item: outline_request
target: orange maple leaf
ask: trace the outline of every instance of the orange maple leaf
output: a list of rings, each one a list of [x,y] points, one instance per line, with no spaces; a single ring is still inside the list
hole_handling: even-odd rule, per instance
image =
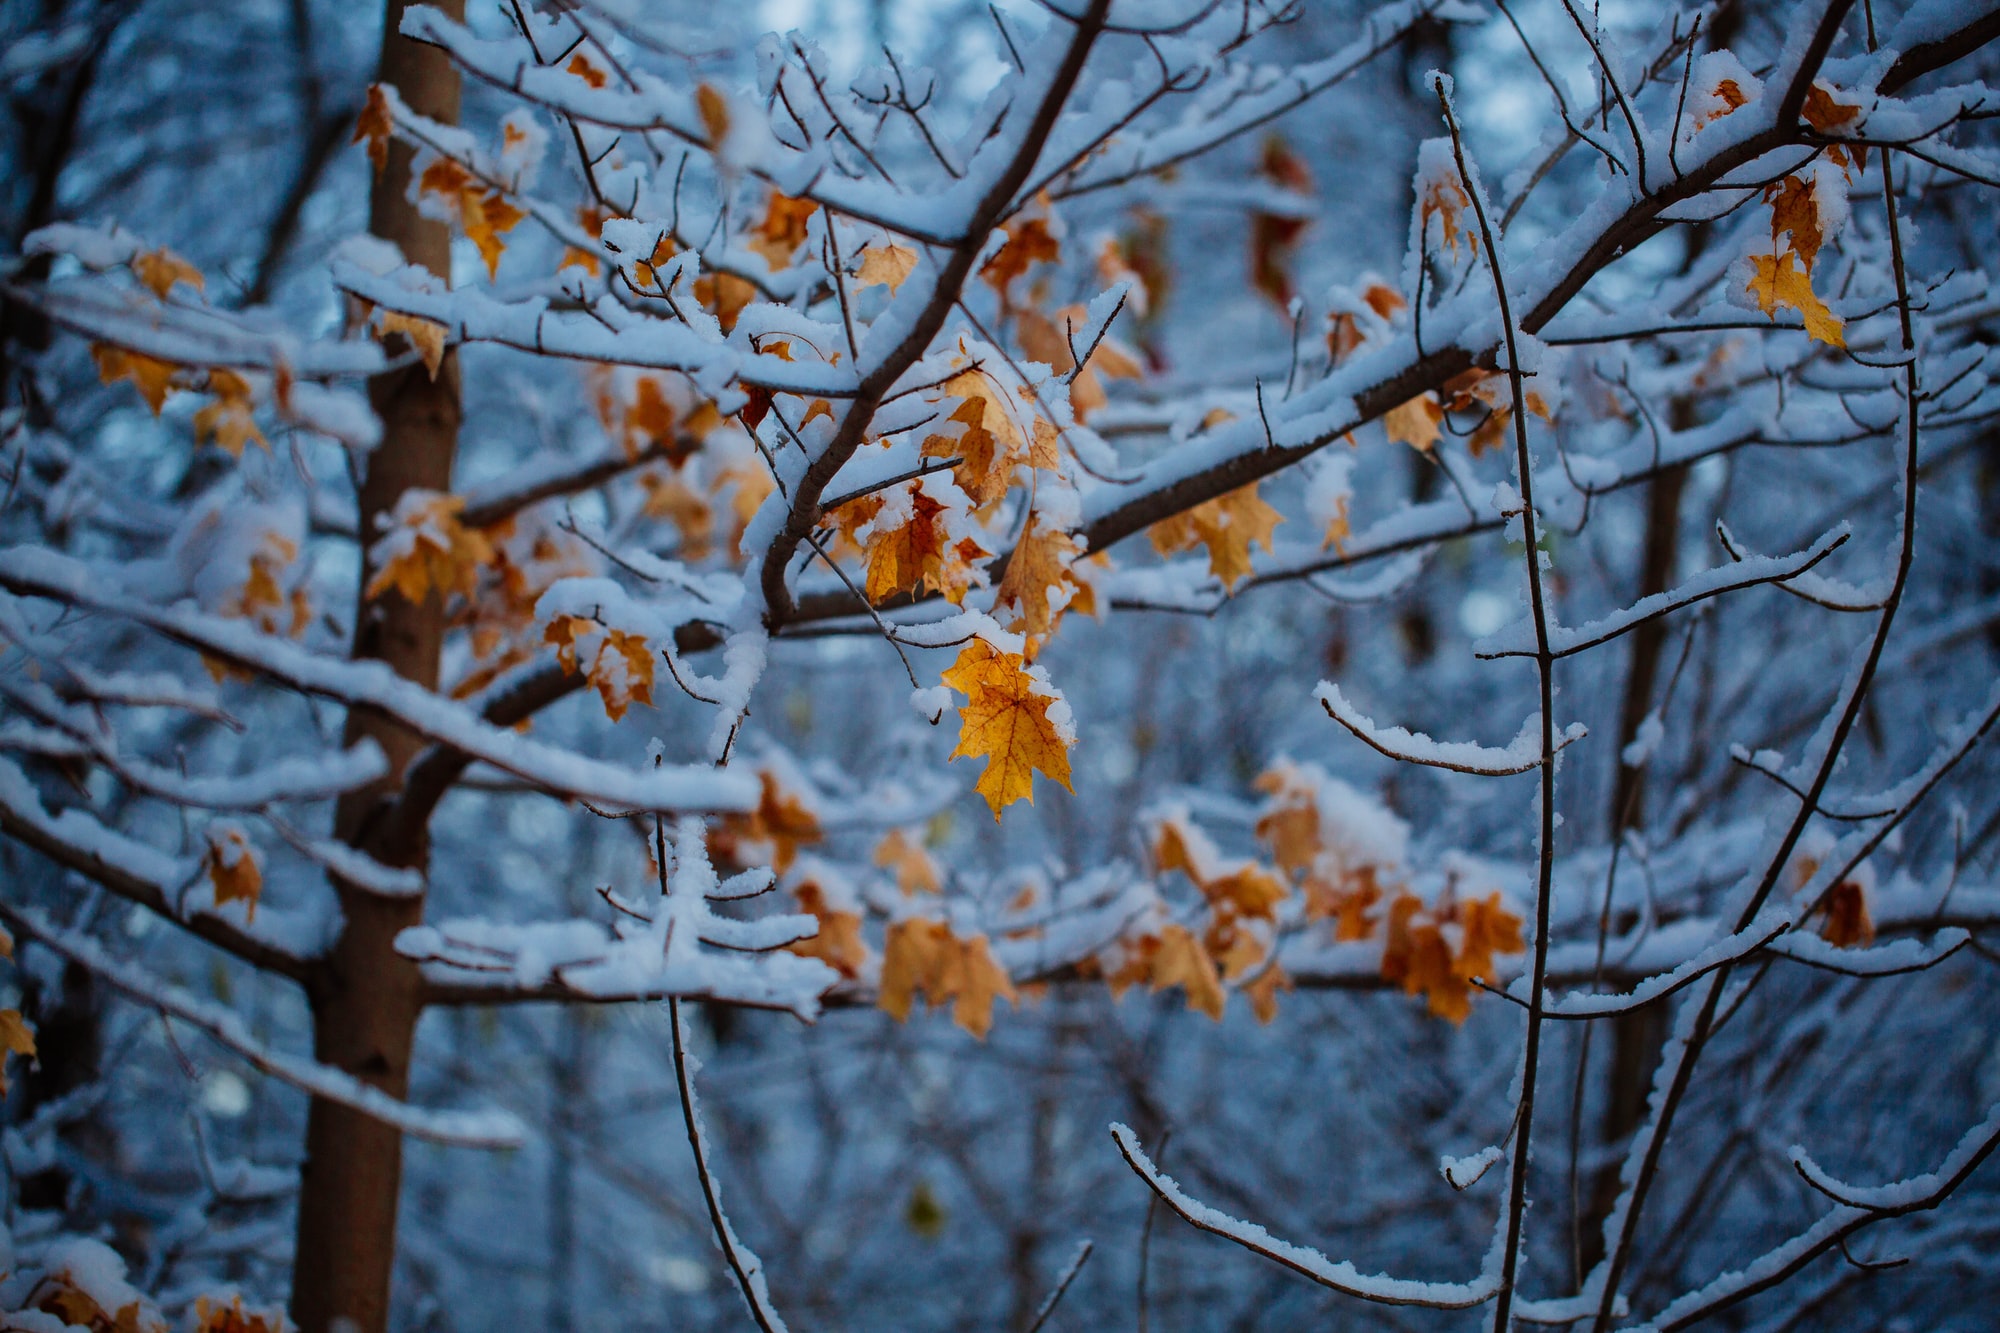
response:
[[[1010,557],[995,594],[994,609],[1012,608],[1012,615],[1006,622],[1010,628],[1020,629],[1037,640],[1052,634],[1065,609],[1066,594],[1077,586],[1071,572],[1072,563],[1081,550],[1068,532],[1047,525],[1042,515],[1032,513]]]
[[[270,446],[255,422],[253,402],[248,384],[239,376],[225,369],[215,368],[208,372],[208,390],[217,396],[215,401],[198,410],[192,420],[197,442],[213,439],[233,457],[240,458],[245,445],[252,439],[269,453]]]
[[[807,240],[807,221],[818,208],[817,202],[792,198],[774,190],[769,193],[764,218],[753,228],[746,242],[747,246],[763,256],[772,271],[788,267],[797,248]]]
[[[369,86],[364,107],[357,120],[350,143],[367,142],[366,150],[375,174],[379,176],[386,166],[389,141],[394,129],[393,115],[386,95],[379,84]]]
[[[893,829],[879,843],[873,855],[874,865],[893,870],[900,890],[906,897],[921,892],[935,894],[941,892],[941,874],[939,868],[919,839],[913,839],[901,829]]]
[[[245,833],[234,827],[223,826],[209,829],[208,848],[202,863],[213,887],[214,899],[218,906],[231,901],[243,901],[246,905],[246,916],[253,920],[260,897],[262,882],[258,855]]]
[[[1010,978],[993,957],[984,933],[959,939],[944,922],[914,919],[891,924],[886,934],[877,1006],[901,1021],[907,1021],[916,993],[923,992],[932,1008],[952,1001],[954,1022],[982,1041],[990,1030],[992,1005],[999,998],[1018,1005],[1018,997]]]
[[[160,360],[109,343],[91,343],[91,352],[102,383],[106,385],[129,379],[156,416],[160,414],[166,397],[173,388],[170,381],[178,368],[172,363]]]
[[[1054,262],[1060,260],[1060,243],[1053,234],[1046,216],[1016,218],[1003,226],[1007,238],[1000,249],[982,266],[980,277],[1000,295],[1003,302],[1009,301],[1011,284],[1037,262]]]
[[[1212,574],[1229,590],[1252,571],[1250,555],[1252,545],[1261,544],[1267,552],[1273,550],[1271,534],[1283,517],[1259,496],[1257,481],[1151,525],[1149,539],[1160,554],[1173,554],[1201,543],[1207,550]]]
[[[966,644],[952,667],[942,674],[942,683],[967,696],[968,703],[960,709],[961,727],[959,742],[949,758],[986,756],[988,763],[976,785],[998,821],[1003,808],[1017,799],[1032,801],[1032,773],[1037,769],[1072,791],[1068,751],[1075,738],[1069,727],[1067,706],[1041,669],[1028,666],[1022,654],[1001,652],[977,637]]]
[[[391,518],[391,529],[369,553],[381,563],[363,592],[371,600],[392,586],[411,604],[420,604],[433,588],[442,594],[456,592],[469,598],[476,588],[479,569],[495,561],[493,545],[483,532],[463,526],[458,517],[465,503],[461,496],[412,489],[400,497]]]
[[[143,285],[153,292],[157,299],[164,302],[176,283],[184,283],[200,292],[205,290],[204,278],[199,270],[171,250],[164,247],[136,255],[128,262],[131,270]]]
[[[33,1029],[15,1008],[0,1009],[0,1096],[5,1096],[8,1086],[5,1071],[7,1060],[14,1056],[35,1059],[37,1050]]]
[[[1752,272],[1745,289],[1755,297],[1762,312],[1774,318],[1777,309],[1782,306],[1797,310],[1803,318],[1806,331],[1814,339],[1836,347],[1844,347],[1844,324],[1813,291],[1807,275],[1795,266],[1795,255],[1788,249],[1778,255],[1751,255]]]
[[[816,936],[792,942],[788,947],[791,952],[824,961],[849,980],[858,977],[870,953],[861,931],[861,917],[856,913],[838,910],[828,905],[824,890],[817,882],[807,879],[796,885],[793,892],[801,910],[817,918],[820,927]]]
[[[405,337],[420,354],[431,379],[435,381],[445,350],[446,326],[433,320],[382,309],[376,317],[376,333],[378,338],[385,339],[399,334]]]

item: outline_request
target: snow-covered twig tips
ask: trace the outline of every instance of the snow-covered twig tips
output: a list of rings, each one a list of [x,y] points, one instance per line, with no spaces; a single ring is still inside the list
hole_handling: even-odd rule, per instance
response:
[[[1382,727],[1353,707],[1336,684],[1323,681],[1314,695],[1330,716],[1371,748],[1391,759],[1475,775],[1508,777],[1537,769],[1543,761],[1540,717],[1527,717],[1515,738],[1506,747],[1489,747],[1470,742],[1441,742],[1398,726]],[[1562,732],[1554,748],[1557,752],[1588,734],[1583,723],[1573,723]]]

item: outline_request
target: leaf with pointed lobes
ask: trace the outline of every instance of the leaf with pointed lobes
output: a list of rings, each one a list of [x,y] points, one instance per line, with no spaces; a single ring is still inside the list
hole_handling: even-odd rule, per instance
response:
[[[380,84],[369,86],[364,107],[357,120],[349,143],[366,142],[366,151],[375,175],[379,177],[386,166],[389,140],[394,130],[394,120],[388,99]]]
[[[435,382],[445,349],[446,328],[444,324],[421,317],[385,310],[378,312],[376,323],[377,338],[385,340],[398,334],[408,339],[411,345],[420,353],[430,378]]]
[[[1770,228],[1774,246],[1780,237],[1789,234],[1789,247],[1797,256],[1806,275],[1810,276],[1823,240],[1816,184],[1790,174],[1766,188],[1764,196],[1772,208]]]
[[[176,283],[183,283],[199,291],[205,291],[204,278],[200,271],[173,251],[164,247],[135,255],[130,261],[130,268],[139,281],[164,303]]]
[[[1199,888],[1217,913],[1275,920],[1277,907],[1290,892],[1278,877],[1252,859],[1225,861],[1205,836],[1177,815],[1160,820],[1153,851],[1159,872],[1181,871]]]
[[[1386,412],[1382,420],[1390,443],[1405,443],[1423,453],[1432,453],[1440,437],[1444,410],[1435,393],[1427,391]]]
[[[527,216],[526,211],[511,203],[503,191],[488,187],[455,161],[440,157],[428,165],[420,175],[418,187],[420,192],[437,194],[457,211],[463,231],[480,252],[491,280],[497,276],[497,267],[506,245],[499,239]]]
[[[1008,561],[995,595],[995,612],[1008,607],[1012,612],[1005,624],[1039,641],[1053,633],[1077,586],[1070,569],[1081,550],[1069,533],[1047,524],[1043,515],[1032,513]]]
[[[644,636],[602,626],[584,617],[562,615],[552,618],[545,632],[545,641],[557,647],[559,663],[571,674],[578,672],[581,654],[591,643],[596,643],[586,678],[600,696],[609,719],[619,722],[633,702],[651,706],[653,702],[654,664],[651,650]]]
[[[924,847],[920,838],[913,838],[901,829],[892,829],[879,843],[873,855],[874,865],[893,870],[900,891],[907,897],[919,892],[935,894],[941,892],[941,874],[936,862]]]
[[[976,785],[998,821],[1004,807],[1018,800],[1033,801],[1032,774],[1037,769],[1073,792],[1068,751],[1075,742],[1067,703],[1049,682],[1045,669],[1028,666],[1023,654],[1002,652],[977,637],[966,644],[952,667],[942,674],[942,683],[967,696],[968,703],[960,709],[961,727],[959,742],[949,758],[986,756],[988,763]]]
[[[255,422],[254,409],[249,387],[242,378],[227,370],[217,368],[209,371],[207,388],[218,397],[197,411],[192,422],[198,443],[212,439],[233,457],[240,459],[245,445],[252,440],[269,452],[270,446]]]
[[[879,511],[867,547],[868,563],[865,590],[868,599],[878,603],[897,594],[935,590],[955,605],[961,604],[974,576],[973,563],[989,554],[970,538],[952,538],[948,523],[955,510],[950,504],[937,498],[920,482],[907,488],[908,505],[901,511]]]
[[[281,575],[297,557],[298,549],[294,542],[277,532],[267,532],[256,550],[250,555],[248,575],[243,586],[219,607],[221,614],[249,619],[267,634],[285,633],[294,639],[304,632],[311,614],[309,596],[303,581],[295,586],[289,595],[284,591]]]
[[[916,266],[918,256],[916,251],[908,247],[890,244],[867,247],[861,252],[856,277],[857,288],[864,288],[874,285],[886,285],[894,296]]]
[[[91,352],[101,381],[107,385],[129,379],[156,416],[160,415],[165,399],[174,387],[170,382],[178,367],[172,363],[159,360],[109,343],[92,343]]]
[[[954,1022],[981,1041],[991,1029],[993,1002],[1003,998],[1015,1006],[1019,999],[1010,978],[993,957],[985,934],[956,937],[946,922],[912,919],[892,924],[887,930],[877,1005],[900,1021],[907,1021],[916,995],[921,992],[933,1008],[952,1002]]]
[[[476,589],[480,569],[495,561],[493,544],[481,530],[463,527],[458,516],[465,505],[461,496],[413,488],[400,495],[390,519],[389,530],[369,551],[378,568],[363,593],[371,601],[393,586],[410,604],[420,604],[432,590],[470,597]]]
[[[1157,937],[1140,941],[1143,978],[1154,993],[1177,985],[1183,989],[1188,1007],[1219,1021],[1224,1013],[1226,996],[1214,962],[1187,927],[1170,923]]]
[[[1862,110],[1860,103],[1846,103],[1837,99],[1840,91],[1816,79],[1808,92],[1802,107],[1802,118],[1815,130],[1824,135],[1833,135],[1852,125]],[[1867,149],[1865,145],[1835,143],[1828,148],[1828,156],[1845,174],[1851,165],[1857,171],[1865,170]]]
[[[1468,438],[1468,450],[1475,459],[1488,450],[1504,443],[1512,415],[1512,387],[1507,375],[1502,372],[1475,368],[1457,375],[1442,387],[1447,411],[1462,412],[1484,409],[1485,414]],[[1547,422],[1553,422],[1553,415],[1545,398],[1537,390],[1524,390],[1523,399],[1529,412]]]
[[[8,1088],[5,1071],[7,1059],[16,1055],[32,1059],[38,1055],[32,1028],[15,1008],[0,1009],[0,1096],[4,1096]]]
[[[848,980],[856,979],[867,963],[869,950],[861,932],[862,920],[858,913],[838,909],[829,904],[826,892],[817,881],[807,878],[796,885],[793,891],[800,910],[814,916],[819,922],[818,933],[812,937],[795,941],[786,947],[792,952],[807,957],[817,958],[831,966]]]
[[[213,888],[215,902],[219,906],[231,901],[245,902],[247,918],[253,919],[260,898],[262,881],[258,855],[244,832],[240,828],[224,825],[211,828],[207,833],[208,845],[203,864]]]
[[[760,800],[754,811],[727,814],[710,826],[707,851],[716,863],[743,869],[768,863],[779,874],[791,867],[801,847],[820,843],[825,836],[816,814],[794,793],[783,788],[774,769],[760,769]]]
[[[1225,590],[1233,590],[1235,584],[1252,573],[1251,546],[1261,544],[1267,552],[1273,551],[1272,532],[1283,517],[1258,495],[1258,482],[1254,482],[1151,525],[1148,535],[1156,551],[1164,555],[1186,550],[1199,543],[1206,548],[1212,574],[1222,582]]]
[[[1778,255],[1750,255],[1751,274],[1745,289],[1756,299],[1760,311],[1773,318],[1780,306],[1797,310],[1803,318],[1806,331],[1814,339],[1836,347],[1844,347],[1844,324],[1813,291],[1807,275],[1795,266],[1795,255],[1788,250]]]

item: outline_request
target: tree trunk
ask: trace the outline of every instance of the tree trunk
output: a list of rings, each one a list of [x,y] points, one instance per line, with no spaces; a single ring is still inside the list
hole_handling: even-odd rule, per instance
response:
[[[1666,1008],[1657,1002],[1619,1014],[1611,1020],[1612,1058],[1601,1130],[1603,1143],[1615,1146],[1637,1130],[1646,1113],[1648,1091],[1666,1035]],[[1685,464],[1664,470],[1649,484],[1647,526],[1637,599],[1664,591],[1672,584],[1677,560],[1681,500],[1688,470]],[[1658,617],[1635,627],[1618,732],[1619,750],[1632,742],[1651,709],[1668,635],[1667,618]],[[1579,1237],[1582,1268],[1587,1273],[1603,1256],[1602,1224],[1617,1201],[1622,1162],[1613,1157],[1594,1173]],[[1613,841],[1644,822],[1644,768],[1625,764],[1620,758],[1609,814]],[[1675,421],[1677,430],[1694,424],[1690,421]]]
[[[401,1169],[401,1135],[378,1121],[316,1098],[310,1106],[299,1212],[291,1310],[303,1333],[378,1332],[387,1328]],[[341,937],[308,984],[316,1058],[399,1098],[407,1094],[413,1037],[422,1002],[418,969],[394,951],[395,935],[423,918],[420,897],[383,898],[335,881],[345,921]],[[359,489],[364,590],[375,570],[366,550],[406,489],[449,490],[460,415],[457,358],[448,352],[434,382],[420,364],[377,378],[369,394],[385,429]],[[435,688],[445,625],[440,593],[415,606],[390,589],[379,598],[357,597],[353,657],[383,661],[404,678]],[[335,810],[336,835],[392,865],[422,868],[429,848],[422,836],[389,847],[373,836],[376,816],[421,745],[420,738],[376,713],[356,708],[346,723],[348,744],[372,738],[388,756],[391,772],[376,785],[343,796]],[[405,0],[388,0],[379,74],[415,111],[455,124],[460,78],[441,52],[398,35]],[[371,197],[371,232],[398,245],[406,258],[448,278],[451,238],[445,226],[420,218],[406,198],[413,156],[405,145],[394,143]],[[461,18],[463,0],[444,0],[440,8]]]

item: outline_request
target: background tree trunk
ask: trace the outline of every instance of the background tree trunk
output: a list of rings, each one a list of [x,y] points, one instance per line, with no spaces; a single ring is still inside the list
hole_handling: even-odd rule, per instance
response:
[[[377,1333],[387,1326],[401,1167],[401,1135],[378,1121],[315,1098],[310,1107],[299,1211],[292,1308],[303,1333],[322,1333],[345,1319],[361,1333]],[[338,942],[309,985],[316,1057],[400,1098],[407,1094],[413,1034],[422,1005],[418,970],[392,948],[398,932],[421,921],[424,903],[417,897],[385,898],[336,882],[346,924]],[[368,462],[358,499],[365,588],[375,569],[366,553],[381,520],[409,488],[448,491],[461,411],[456,356],[448,352],[434,381],[419,364],[379,377],[370,386],[370,398],[383,423],[383,440]],[[391,589],[378,598],[357,596],[353,657],[383,661],[402,676],[432,688],[437,683],[444,624],[442,596],[436,591],[416,606]],[[374,834],[377,814],[421,744],[420,738],[376,713],[356,709],[347,720],[346,741],[375,740],[390,759],[390,772],[379,784],[343,796],[335,813],[336,834],[390,864],[422,868],[429,850],[421,837],[386,847]],[[398,35],[405,0],[388,0],[379,75],[412,109],[442,122],[457,122],[460,76],[442,53]],[[406,198],[413,161],[409,147],[394,142],[371,196],[371,232],[398,245],[407,259],[449,278],[451,237],[444,225],[421,218]],[[462,17],[463,0],[447,0],[440,6],[454,18]]]

